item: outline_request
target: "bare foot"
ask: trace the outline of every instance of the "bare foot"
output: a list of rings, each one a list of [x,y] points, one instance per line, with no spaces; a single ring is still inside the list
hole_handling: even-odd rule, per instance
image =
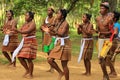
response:
[[[61,80],[62,76],[63,78],[64,73],[60,73],[57,80]]]
[[[12,63],[10,63],[9,62],[8,67],[12,67],[15,68],[17,66]]]
[[[112,78],[116,78],[117,77],[117,73],[115,72],[111,72],[110,74],[109,72],[109,77]]]
[[[103,76],[103,80],[110,80],[109,77],[110,76],[105,75],[107,76]]]
[[[88,73],[86,72],[84,73],[82,73],[82,75],[86,75]]]
[[[49,72],[53,73],[54,71],[54,69],[52,68],[48,70],[45,72]]]
[[[34,76],[29,74],[25,77],[28,79],[32,79],[33,77]]]
[[[24,75],[22,76],[26,78],[29,74],[29,72],[27,70]]]
[[[81,75],[89,76],[92,74],[86,72]]]

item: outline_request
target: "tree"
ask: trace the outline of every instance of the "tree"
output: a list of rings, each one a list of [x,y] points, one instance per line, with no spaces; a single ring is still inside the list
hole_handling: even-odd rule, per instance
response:
[[[51,6],[53,6],[56,12],[58,10],[56,9],[63,8],[67,9],[69,13],[67,18],[69,23],[73,26],[74,22],[76,21],[81,22],[81,18],[83,13],[88,13],[92,14],[92,19],[93,17],[92,21],[93,19],[94,21],[94,16],[95,18],[97,14],[98,16],[99,11],[100,3],[106,1],[110,3],[110,11],[117,10],[115,9],[120,10],[119,6],[120,4],[119,0],[0,0],[1,8],[0,22],[1,24],[1,21],[4,21],[2,20],[1,19],[5,18],[3,17],[5,14],[4,15],[5,11],[6,10],[11,9],[13,10],[16,17],[18,17],[22,15],[27,11],[31,11],[35,12],[35,13],[37,16],[37,18],[34,18],[38,20],[39,17],[39,24],[46,15],[47,8]],[[21,18],[23,18],[22,16]]]

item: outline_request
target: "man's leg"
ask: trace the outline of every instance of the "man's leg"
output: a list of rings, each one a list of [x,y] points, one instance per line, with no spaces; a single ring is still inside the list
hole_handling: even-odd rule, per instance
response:
[[[102,57],[100,57],[100,64],[103,74],[103,80],[109,80],[109,77],[107,72],[105,59]]]

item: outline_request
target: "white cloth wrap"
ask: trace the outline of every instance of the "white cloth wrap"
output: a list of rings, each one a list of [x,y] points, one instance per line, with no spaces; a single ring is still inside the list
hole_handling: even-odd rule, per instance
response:
[[[59,45],[64,46],[65,44],[64,40],[70,37],[68,36],[66,37],[56,37],[55,43],[53,44],[56,44],[58,40],[61,40],[61,44]]]
[[[15,58],[19,52],[22,48],[24,43],[24,39],[25,38],[23,37],[19,45],[14,51],[12,57],[12,62],[16,61],[15,60]],[[36,36],[27,36],[29,37],[25,37],[26,38],[34,38]]]
[[[92,40],[94,38],[82,38],[81,40],[81,44],[80,51],[78,59],[78,62],[79,64],[82,58],[84,48],[85,44],[85,41],[88,40]]]
[[[48,19],[48,15],[45,20],[46,25],[48,23],[49,23]]]
[[[7,46],[9,42],[9,35],[7,33],[4,37],[3,44],[3,46]]]

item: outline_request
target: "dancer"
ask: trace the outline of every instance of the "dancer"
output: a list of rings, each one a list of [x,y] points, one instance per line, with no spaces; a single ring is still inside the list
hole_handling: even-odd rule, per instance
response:
[[[18,44],[18,34],[12,30],[15,28],[17,28],[17,21],[13,18],[14,14],[12,10],[8,10],[7,12],[6,10],[6,16],[7,18],[4,23],[3,27],[2,31],[3,29],[3,34],[5,35],[4,38],[2,48],[2,52],[7,59],[8,59],[9,63],[9,65],[13,65],[11,66],[16,67],[16,59],[12,64],[11,58],[12,55],[14,50],[17,48]],[[11,56],[9,54],[10,51]]]
[[[100,63],[101,68],[103,73],[103,80],[109,80],[109,78],[106,68],[106,59],[105,61],[107,54],[107,52],[105,55],[101,54],[101,50],[102,51],[104,46],[102,45],[108,45],[105,43],[110,41],[111,34],[112,36],[112,31],[110,31],[114,29],[113,28],[112,26],[111,28],[109,27],[113,25],[113,15],[112,17],[111,13],[107,12],[109,11],[109,3],[108,2],[104,2],[100,4],[100,13],[101,15],[96,18],[96,24],[97,22],[99,36],[98,41],[99,45],[98,46],[99,50],[98,48],[98,56]]]
[[[65,80],[69,80],[69,69],[67,65],[69,60],[71,59],[71,43],[68,35],[69,33],[69,25],[66,20],[67,14],[67,10],[63,9],[59,9],[58,13],[57,14],[57,20],[55,24],[55,29],[50,30],[49,28],[43,29],[46,31],[50,33],[50,34],[54,34],[56,35],[55,46],[51,51],[48,57],[48,62],[59,74],[58,79],[56,80],[61,80],[61,79],[63,75],[65,76]],[[63,71],[61,70],[55,61],[55,59],[57,59],[61,60],[61,64],[62,64]]]
[[[17,54],[19,60],[21,64],[25,69],[26,71],[24,75],[22,76],[28,78],[33,78],[33,75],[34,65],[33,61],[36,57],[37,47],[37,43],[35,35],[36,31],[36,25],[34,19],[33,21],[34,17],[34,13],[30,11],[26,13],[25,16],[25,21],[26,21],[23,25],[20,30],[14,29],[16,32],[21,33],[23,38],[20,44],[16,50],[14,51],[18,50],[19,54],[18,52],[18,56]],[[22,46],[20,50],[19,47],[21,46]]]
[[[88,76],[91,75],[91,64],[90,60],[92,59],[93,49],[93,40],[92,35],[95,31],[93,28],[93,24],[90,23],[91,15],[86,13],[86,14],[83,15],[82,19],[83,23],[79,25],[77,25],[77,30],[78,34],[82,34],[81,47],[80,55],[78,59],[78,61],[79,63],[81,59],[83,56],[84,62],[84,64],[86,72],[83,74]]]
[[[43,25],[41,26],[41,30],[42,30],[44,34],[43,39],[43,52],[46,52],[49,56],[50,51],[52,50],[54,46],[55,36],[48,33],[43,30],[45,27],[51,27],[52,25],[53,24],[54,24],[55,17],[53,16],[54,10],[53,8],[48,8],[47,12],[47,16],[48,15],[44,21]],[[54,72],[54,70],[50,65],[50,69],[46,72]]]
[[[113,42],[113,44],[109,52],[107,57],[106,58],[107,63],[110,68],[110,71],[109,76],[113,78],[118,76],[117,75],[114,65],[115,63],[115,57],[113,60],[112,58],[116,52],[114,51],[116,50],[119,43],[118,38],[118,34],[120,30],[120,24],[118,22],[120,15],[118,12],[114,11],[113,13],[112,11],[113,15],[114,29],[115,39],[114,37],[112,44]]]

